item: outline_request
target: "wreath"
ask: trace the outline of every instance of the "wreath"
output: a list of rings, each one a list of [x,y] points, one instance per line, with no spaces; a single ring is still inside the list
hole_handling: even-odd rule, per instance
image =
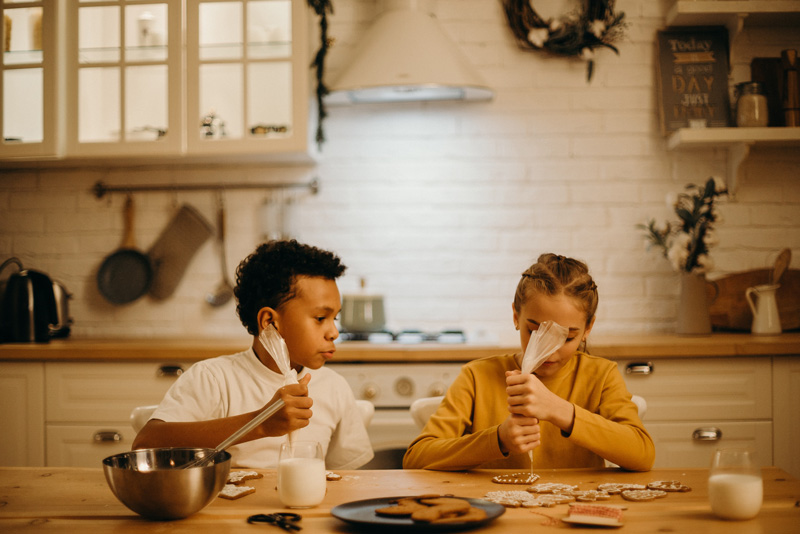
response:
[[[544,20],[533,7],[533,0],[502,0],[509,26],[520,48],[544,51],[558,56],[579,57],[587,61],[587,81],[591,81],[594,65],[594,49],[601,47],[609,48],[619,55],[618,49],[612,44],[624,36],[624,31],[627,26],[624,12],[614,12],[614,0],[583,0],[583,9],[579,8],[558,19]]]

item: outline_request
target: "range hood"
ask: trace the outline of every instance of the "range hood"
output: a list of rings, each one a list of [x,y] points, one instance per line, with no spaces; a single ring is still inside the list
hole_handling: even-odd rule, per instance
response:
[[[431,16],[419,11],[408,0],[390,5],[372,25],[357,46],[350,62],[330,86],[326,104],[379,103],[446,100],[491,100],[493,92],[455,44],[447,36]]]

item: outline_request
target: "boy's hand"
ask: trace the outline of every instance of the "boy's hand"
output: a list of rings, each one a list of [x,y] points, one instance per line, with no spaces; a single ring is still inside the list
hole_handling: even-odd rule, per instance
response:
[[[513,453],[515,454],[524,453],[537,447],[541,444],[540,437],[540,429],[539,420],[534,417],[528,417],[512,414],[498,427],[498,436],[500,443],[500,449],[504,454]]]
[[[290,432],[307,426],[312,415],[311,407],[313,403],[312,399],[308,397],[308,384],[312,376],[308,374],[299,380],[299,383],[286,386],[279,389],[267,405],[271,404],[279,398],[283,399],[285,406],[261,425],[261,429],[264,435],[272,437],[285,435]]]

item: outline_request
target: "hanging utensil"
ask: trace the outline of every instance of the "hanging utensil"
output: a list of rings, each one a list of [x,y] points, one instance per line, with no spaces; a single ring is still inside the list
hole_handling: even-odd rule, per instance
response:
[[[153,280],[154,271],[152,263],[148,255],[139,251],[136,247],[134,235],[134,204],[132,196],[128,195],[124,208],[124,230],[122,246],[104,259],[97,273],[97,282],[100,293],[110,302],[114,304],[126,304],[136,300],[148,292]]]
[[[222,275],[222,279],[214,291],[206,295],[206,300],[211,306],[216,307],[222,306],[232,299],[234,295],[233,287],[228,277],[227,270],[225,242],[225,216],[224,199],[222,193],[219,193],[218,198],[217,228],[218,236],[218,242]]]
[[[791,251],[788,247],[781,251],[776,259],[772,275],[771,283],[774,285],[780,283],[780,281],[788,267],[791,261]]]

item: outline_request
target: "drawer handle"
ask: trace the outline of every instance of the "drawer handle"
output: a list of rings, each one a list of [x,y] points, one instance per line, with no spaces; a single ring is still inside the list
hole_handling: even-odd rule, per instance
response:
[[[699,428],[695,430],[692,435],[693,440],[700,441],[719,441],[722,437],[722,430],[714,427],[710,427],[708,428]]]
[[[179,365],[162,365],[157,372],[157,377],[174,377],[176,378],[182,375],[184,371],[183,367]]]
[[[113,431],[99,431],[95,433],[93,438],[95,442],[121,442],[123,438],[119,432],[111,430]]]
[[[649,375],[653,372],[654,368],[653,364],[650,362],[639,362],[637,363],[632,363],[627,365],[626,370],[626,374],[645,375]]]

